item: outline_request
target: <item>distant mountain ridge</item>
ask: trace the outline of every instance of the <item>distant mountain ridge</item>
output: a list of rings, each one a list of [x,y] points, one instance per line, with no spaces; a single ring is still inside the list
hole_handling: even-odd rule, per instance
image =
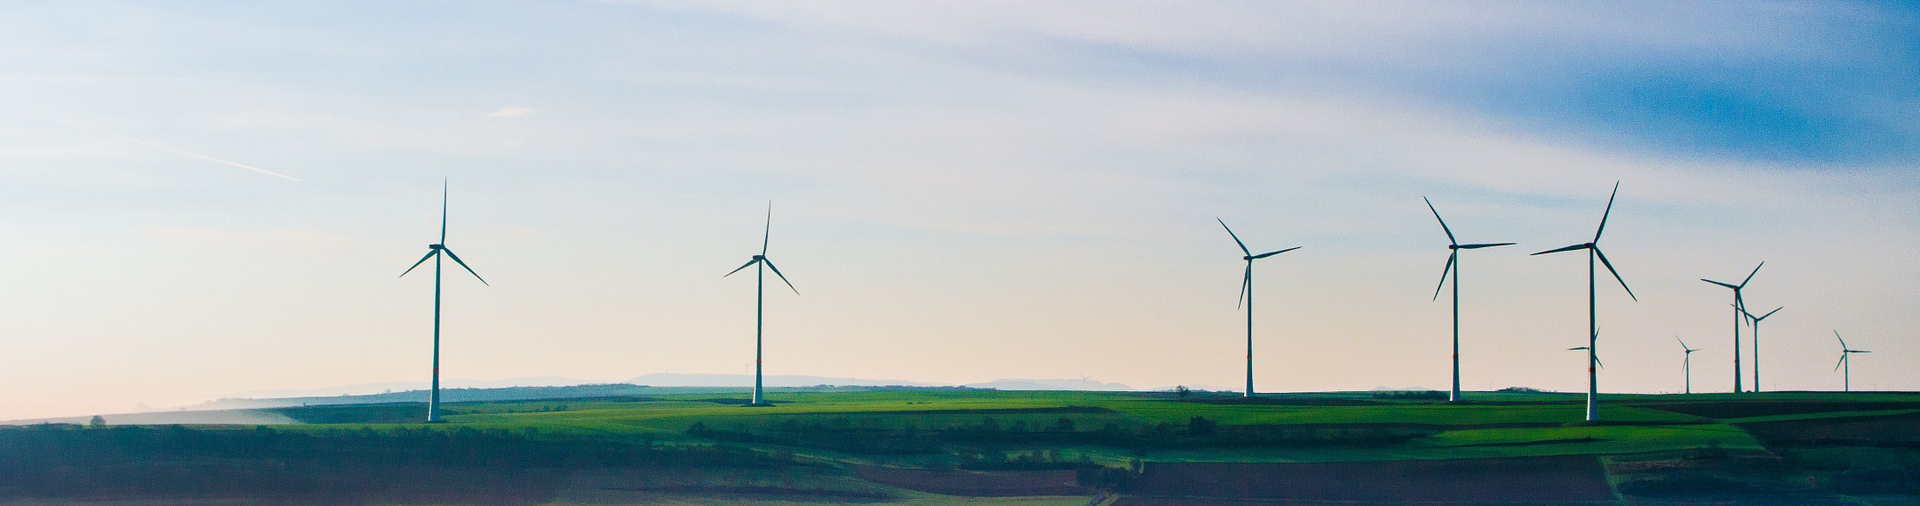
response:
[[[496,380],[450,380],[443,383],[442,400],[447,402],[501,401],[706,393],[737,394],[752,386],[752,376],[743,374],[651,373],[634,377],[624,383],[608,383],[559,377],[537,377]],[[190,410],[244,409],[369,403],[426,402],[428,395],[425,382],[392,382],[340,386],[315,389],[255,391],[234,395],[179,409]],[[896,380],[800,375],[773,375],[762,378],[767,388],[802,389],[818,387],[865,388],[899,387],[916,388],[949,388],[956,387],[1003,390],[1066,390],[1133,391],[1128,385],[1083,379],[1004,379],[959,385]]]
[[[918,386],[929,387],[960,386],[974,388],[1006,390],[1077,390],[1132,391],[1132,387],[1119,383],[1110,383],[1084,379],[1000,379],[984,382],[961,384],[929,383],[904,380],[878,380],[842,377],[832,377],[801,375],[769,375],[763,377],[763,385],[769,387],[805,387],[825,385],[850,386]],[[752,387],[753,376],[745,374],[708,374],[652,373],[628,379],[628,383],[656,386],[718,386]]]

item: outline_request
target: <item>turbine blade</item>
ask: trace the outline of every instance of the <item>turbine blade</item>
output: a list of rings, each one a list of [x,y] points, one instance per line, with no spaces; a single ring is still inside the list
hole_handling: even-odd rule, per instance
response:
[[[1738,289],[1738,286],[1722,282],[1701,278],[1701,281],[1703,281],[1724,287],[1732,289]]]
[[[1236,301],[1236,308],[1241,308],[1248,296],[1250,291],[1251,277],[1251,261],[1248,261],[1243,276],[1243,282],[1241,286],[1240,294]]]
[[[1616,185],[1610,195],[1608,203],[1599,226],[1596,231],[1596,234],[1593,242],[1597,243],[1602,235],[1607,220],[1610,215],[1610,211],[1616,196],[1619,186],[1619,182],[1616,182]]]
[[[1637,296],[1635,296],[1624,280],[1600,249],[1596,247],[1593,250],[1603,264],[1627,292],[1633,300],[1637,301]]]
[[[1836,329],[1834,332],[1837,340],[1842,344],[1844,350],[1848,348],[1842,337],[1838,334]]]
[[[773,271],[792,291],[798,295],[797,289],[784,276],[770,260],[764,260],[769,269]]]
[[[760,261],[760,258],[754,258],[748,262],[724,275],[722,276],[725,277],[732,275],[730,274],[736,273],[745,268],[751,266],[755,263]]]
[[[1228,232],[1245,255],[1250,256],[1252,255],[1250,251],[1247,247],[1227,225],[1219,218],[1215,218]]]
[[[1871,351],[1867,350],[1849,350],[1849,352],[1854,353],[1871,353]]]
[[[1504,246],[1517,244],[1508,242],[1510,243],[1483,243],[1459,245],[1456,247],[1459,249],[1476,249],[1490,247]]]
[[[428,253],[402,273],[399,277],[403,277],[412,270],[431,258],[441,250],[438,249],[431,249]]]
[[[1691,351],[1691,349],[1684,342],[1684,340],[1682,340],[1676,335],[1675,337],[1677,342],[1686,350]]]
[[[767,253],[770,240],[771,203],[770,200],[768,207],[765,229],[763,232],[763,246],[761,255],[763,256]]]
[[[1451,233],[1450,229],[1445,223],[1432,204],[1430,200],[1423,196],[1423,199],[1429,207],[1436,219],[1442,227],[1449,240],[1450,244],[1458,244],[1455,236]]]
[[[1842,355],[1834,368],[1837,372],[1847,361],[1848,354],[1843,351]]]
[[[1251,259],[1259,259],[1264,258],[1294,250],[1300,249],[1300,247],[1295,247],[1269,252],[1257,255],[1251,255]]]
[[[1458,253],[1457,250],[1449,254],[1449,258],[1443,270],[1442,274],[1431,301],[1437,301],[1437,297],[1441,290],[1445,285],[1448,279],[1448,276],[1457,258]]]
[[[1588,244],[1577,244],[1555,249],[1534,253],[1531,255],[1537,255],[1562,252],[1584,249],[1591,246]]]
[[[447,217],[448,187],[448,180],[443,177],[443,207],[440,240],[440,244],[445,244],[446,240]]]
[[[1748,284],[1760,268],[1764,266],[1764,260],[1751,272],[1739,286],[1743,288],[1747,284]]]
[[[1778,307],[1774,310],[1770,311],[1764,315],[1752,318],[1756,323],[1761,320],[1763,320],[1771,316],[1776,313],[1785,307]]]
[[[491,286],[487,281],[468,266],[449,248],[443,248],[443,251],[445,251],[449,258],[453,260],[471,274],[481,281],[484,285]]]

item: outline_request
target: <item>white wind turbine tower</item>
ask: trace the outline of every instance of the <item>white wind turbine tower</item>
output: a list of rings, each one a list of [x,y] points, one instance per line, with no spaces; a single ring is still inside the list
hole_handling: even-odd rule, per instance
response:
[[[1760,268],[1765,265],[1762,261],[1749,275],[1749,276],[1738,285],[1701,278],[1705,282],[1732,289],[1734,294],[1733,323],[1734,334],[1733,347],[1734,379],[1733,393],[1738,393],[1742,392],[1740,356],[1740,327],[1744,312],[1744,302],[1742,296],[1742,291]]]
[[[1597,372],[1594,365],[1598,363],[1596,350],[1598,326],[1597,321],[1597,275],[1595,261],[1605,266],[1620,283],[1630,297],[1637,302],[1637,298],[1601,251],[1597,243],[1604,231],[1604,227],[1619,186],[1616,182],[1593,241],[1535,253],[1533,255],[1582,250],[1589,251],[1589,286],[1590,342],[1586,349],[1593,358],[1588,365],[1589,389],[1587,401],[1586,421],[1597,421]]]
[[[1682,346],[1684,351],[1683,362],[1683,371],[1685,375],[1685,394],[1691,394],[1690,383],[1691,376],[1690,369],[1690,354],[1701,350],[1691,348],[1686,345],[1683,340],[1675,336],[1680,345]]]
[[[1452,305],[1453,316],[1452,335],[1452,386],[1449,398],[1450,402],[1461,401],[1459,339],[1459,275],[1460,267],[1457,267],[1460,249],[1475,249],[1511,245],[1516,243],[1493,243],[1459,244],[1457,240],[1430,201],[1423,197],[1438,222],[1449,240],[1450,255],[1440,281],[1433,296],[1435,300],[1448,281],[1448,274],[1452,273],[1454,286]]]
[[[435,260],[433,336],[430,399],[427,416],[427,423],[440,422],[440,355],[442,284],[442,264],[440,257],[443,253],[483,283],[490,286],[487,282],[469,267],[449,248],[445,246],[447,215],[447,182],[443,179],[443,203],[440,242],[429,245],[429,252],[400,275],[402,278],[430,258]]]
[[[1296,247],[1273,251],[1255,255],[1246,246],[1221,219],[1215,218],[1229,233],[1243,252],[1243,259],[1246,263],[1240,295],[1237,300],[1237,304],[1243,303],[1247,311],[1247,353],[1245,397],[1250,398],[1255,394],[1252,352],[1253,342],[1253,330],[1252,277],[1251,272],[1254,260],[1260,259],[1301,248]]]
[[[1835,368],[1837,370],[1844,368],[1843,377],[1843,387],[1845,392],[1850,392],[1850,355],[1858,353],[1870,353],[1870,351],[1864,350],[1857,350],[1849,348],[1836,329],[1835,335],[1842,347],[1842,354]]]
[[[756,351],[754,380],[754,388],[750,405],[755,406],[767,406],[763,393],[762,369],[763,361],[764,299],[764,274],[766,270],[771,270],[798,295],[797,289],[780,272],[766,255],[770,236],[771,203],[768,205],[766,227],[763,233],[763,246],[760,254],[753,255],[750,261],[723,276],[729,276],[749,266],[762,266],[756,268]]]
[[[1760,372],[1759,329],[1760,323],[1784,307],[1779,307],[1763,315],[1756,316],[1741,307],[1740,311],[1747,318],[1752,331],[1753,375],[1752,392],[1761,392]]]

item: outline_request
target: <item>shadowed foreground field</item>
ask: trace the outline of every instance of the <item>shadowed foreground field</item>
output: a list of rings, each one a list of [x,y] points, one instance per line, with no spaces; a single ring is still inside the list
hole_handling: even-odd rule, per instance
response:
[[[779,393],[774,407],[742,407],[737,395],[660,390],[645,395],[450,404],[446,424],[413,423],[422,406],[406,403],[262,409],[301,425],[106,426],[45,424],[0,428],[0,504],[712,504],[1097,504],[1668,504],[1920,504],[1920,395],[1803,393],[1670,396],[1605,396],[1602,423],[1584,423],[1580,397],[1560,394],[1477,394],[1469,404],[1365,393],[1280,394],[1248,402],[1223,395],[908,389]]]

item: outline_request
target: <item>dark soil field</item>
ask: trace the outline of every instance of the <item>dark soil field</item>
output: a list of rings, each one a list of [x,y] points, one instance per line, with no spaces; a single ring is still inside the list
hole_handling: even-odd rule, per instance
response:
[[[1853,444],[1869,446],[1920,446],[1920,413],[1890,415],[1744,423],[1739,426],[1771,445],[1822,443],[1827,444]]]
[[[1564,503],[1615,500],[1601,463],[1593,456],[1518,457],[1514,458],[1330,463],[1146,463],[1140,476],[1128,487],[1129,496],[1203,497],[1225,499],[1284,499],[1306,501],[1350,501],[1391,503],[1414,502],[1509,502]],[[1125,504],[1160,504],[1129,502]]]
[[[1069,495],[1090,495],[1091,489],[1078,485],[1076,472],[1071,470],[1000,471],[933,470],[861,465],[856,467],[857,474],[864,479],[877,483],[913,490],[959,496],[994,497]]]

